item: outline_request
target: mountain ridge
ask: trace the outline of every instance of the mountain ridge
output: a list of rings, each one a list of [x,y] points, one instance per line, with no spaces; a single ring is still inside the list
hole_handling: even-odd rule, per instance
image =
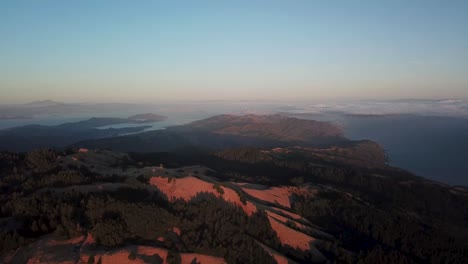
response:
[[[137,134],[113,138],[108,138],[97,140],[90,140],[79,142],[73,145],[90,148],[110,148],[122,151],[150,152],[155,151],[170,151],[187,147],[195,147],[219,149],[238,146],[275,147],[301,145],[321,147],[346,144],[352,141],[344,137],[339,127],[330,123],[285,117],[280,115],[247,115],[243,116],[229,115],[220,115],[183,125],[167,127],[163,130],[150,131]]]

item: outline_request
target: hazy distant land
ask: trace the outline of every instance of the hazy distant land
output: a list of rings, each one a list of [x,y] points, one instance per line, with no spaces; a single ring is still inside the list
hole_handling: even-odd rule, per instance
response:
[[[372,101],[329,104],[297,103],[293,104],[244,102],[219,102],[140,105],[136,104],[68,104],[46,100],[20,105],[0,106],[0,109],[10,109],[10,114],[14,109],[19,114],[33,111],[38,114],[32,119],[16,119],[0,120],[0,128],[9,128],[22,126],[20,135],[29,133],[23,126],[37,123],[50,128],[38,127],[44,131],[52,130],[59,131],[64,128],[63,123],[78,123],[70,126],[83,126],[90,123],[89,116],[114,116],[119,118],[113,119],[100,119],[93,125],[104,131],[94,131],[88,136],[73,137],[60,146],[75,143],[74,139],[83,140],[120,135],[164,128],[175,125],[179,125],[223,113],[280,113],[299,118],[331,122],[340,126],[345,136],[355,140],[370,139],[382,145],[387,152],[390,164],[406,169],[424,177],[450,184],[468,185],[468,170],[463,152],[467,148],[468,130],[468,102],[459,100],[403,100],[378,102]],[[4,146],[12,147],[10,139],[13,134],[11,131]],[[53,134],[61,140],[66,137],[63,133]],[[21,140],[26,145],[34,139],[28,136],[27,140]],[[44,145],[32,145],[24,150]],[[157,115],[138,113],[159,113]],[[5,135],[4,131],[0,130],[0,135]],[[0,111],[6,118],[7,113]],[[26,128],[39,129],[31,126]],[[146,128],[138,127],[144,124]],[[170,116],[169,120],[163,117]]]
[[[0,130],[0,150],[19,151],[28,151],[36,148],[51,147],[62,148],[81,140],[116,136],[120,135],[139,132],[152,127],[144,124],[162,121],[168,117],[160,115],[147,113],[147,114],[136,115],[128,118],[91,118],[83,121],[73,122],[50,126],[42,125],[27,125]],[[105,127],[118,124],[128,124],[128,126],[119,128]],[[129,126],[132,124],[142,124],[137,126]]]

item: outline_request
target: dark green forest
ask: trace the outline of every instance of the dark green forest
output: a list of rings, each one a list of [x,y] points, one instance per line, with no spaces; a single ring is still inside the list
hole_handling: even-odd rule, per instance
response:
[[[77,150],[58,151],[45,149],[22,153],[0,153],[0,228],[0,250],[3,254],[37,240],[47,234],[52,234],[58,239],[66,239],[89,233],[95,238],[98,248],[109,249],[130,244],[149,245],[170,249],[170,263],[180,263],[180,253],[193,252],[221,257],[229,263],[275,263],[274,259],[263,249],[262,244],[269,247],[298,263],[312,263],[317,261],[310,252],[303,251],[281,244],[264,211],[259,210],[250,217],[239,207],[208,193],[200,193],[189,201],[179,200],[171,202],[158,190],[148,188],[148,177],[142,175],[137,178],[96,173],[90,167],[64,163],[60,157],[71,155]],[[153,166],[161,164],[175,168],[197,164],[210,168],[209,175],[218,179],[220,183],[231,181],[259,183],[269,186],[314,184],[321,190],[314,198],[298,195],[291,197],[292,210],[313,223],[315,227],[332,236],[318,236],[313,244],[327,259],[319,262],[340,263],[464,263],[468,257],[468,197],[464,194],[454,193],[450,188],[427,181],[395,168],[365,168],[348,164],[334,164],[327,160],[314,159],[305,155],[279,155],[247,147],[215,152],[197,150],[167,153],[132,154],[112,165],[121,168]],[[126,187],[121,187],[111,191],[85,192],[63,187],[86,185],[97,183],[127,183]],[[176,236],[170,229],[175,226],[181,229],[181,236]],[[165,241],[157,241],[156,237],[163,237]],[[60,193],[56,188],[65,188]],[[218,184],[212,188],[221,189]]]

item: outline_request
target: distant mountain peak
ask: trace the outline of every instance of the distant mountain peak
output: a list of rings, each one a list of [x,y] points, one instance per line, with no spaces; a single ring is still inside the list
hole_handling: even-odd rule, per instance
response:
[[[63,102],[59,102],[51,100],[37,100],[39,101],[34,101],[24,104],[25,106],[32,107],[40,107],[47,106],[60,105],[64,104]]]

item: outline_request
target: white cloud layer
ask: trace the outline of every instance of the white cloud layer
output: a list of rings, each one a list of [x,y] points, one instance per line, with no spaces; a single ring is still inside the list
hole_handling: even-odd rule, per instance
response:
[[[468,117],[468,101],[447,99],[449,100],[405,100],[383,101],[360,101],[350,102],[310,104],[305,104],[297,105],[295,109],[287,112],[294,113],[315,113],[338,112],[342,112],[347,114],[368,115],[380,115],[403,114],[431,115],[440,116]]]

